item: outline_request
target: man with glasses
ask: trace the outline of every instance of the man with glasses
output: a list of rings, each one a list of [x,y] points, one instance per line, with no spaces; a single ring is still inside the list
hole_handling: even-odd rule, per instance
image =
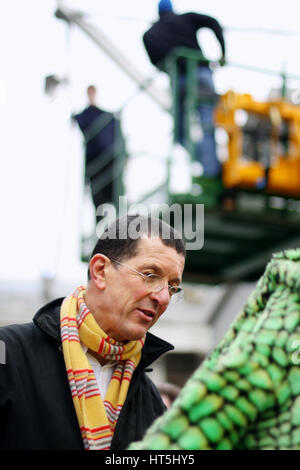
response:
[[[165,409],[158,391],[146,374],[149,366],[164,353],[171,350],[174,346],[147,332],[166,310],[170,302],[182,297],[181,282],[185,259],[185,248],[180,235],[167,224],[157,219],[138,216],[126,216],[117,220],[107,228],[96,244],[89,263],[87,288],[81,286],[65,299],[57,299],[42,307],[35,316],[32,324],[11,326],[0,329],[0,339],[6,343],[7,359],[5,365],[0,366],[0,448],[42,449],[89,449],[106,450],[126,449],[131,442],[141,439],[148,427]]]

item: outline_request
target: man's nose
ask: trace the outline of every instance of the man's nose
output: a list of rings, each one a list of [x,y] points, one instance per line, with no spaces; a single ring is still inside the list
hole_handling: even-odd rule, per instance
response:
[[[162,289],[160,291],[156,292],[152,292],[150,293],[150,297],[152,300],[156,300],[160,305],[168,305],[170,301],[170,296],[167,282]]]

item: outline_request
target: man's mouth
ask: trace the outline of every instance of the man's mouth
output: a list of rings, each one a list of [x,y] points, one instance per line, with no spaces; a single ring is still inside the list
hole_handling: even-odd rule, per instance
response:
[[[148,309],[138,308],[137,310],[142,313],[143,317],[144,318],[148,320],[148,321],[152,321],[154,318],[156,314],[153,310]]]

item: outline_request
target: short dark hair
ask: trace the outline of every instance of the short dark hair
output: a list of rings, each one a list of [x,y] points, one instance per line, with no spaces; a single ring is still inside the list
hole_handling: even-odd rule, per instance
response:
[[[138,252],[138,247],[139,241],[143,236],[160,238],[164,245],[174,248],[177,252],[185,257],[186,253],[184,242],[178,231],[162,220],[148,215],[148,217],[137,214],[138,215],[127,215],[117,219],[106,228],[98,240],[92,253],[91,258],[96,254],[101,253],[108,257],[120,261],[134,257]],[[88,279],[90,279],[90,274],[88,269]],[[132,227],[134,230],[134,237],[132,231]]]
[[[87,89],[87,92],[91,91],[91,90],[95,92],[96,92],[96,88],[95,85],[89,85]]]

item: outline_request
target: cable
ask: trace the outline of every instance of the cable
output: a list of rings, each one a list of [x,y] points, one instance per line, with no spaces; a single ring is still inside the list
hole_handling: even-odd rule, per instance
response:
[[[230,32],[254,33],[258,33],[276,35],[284,35],[289,36],[296,35],[300,35],[300,30],[294,30],[288,31],[290,30],[269,29],[265,28],[247,27],[223,27],[224,30]]]
[[[227,32],[248,33],[257,33],[274,35],[291,36],[295,36],[300,35],[300,30],[291,30],[273,29],[254,27],[243,27],[227,26],[223,26],[223,30]],[[95,13],[90,12],[83,15],[86,17],[91,17],[94,19],[98,17],[102,19],[106,18],[113,20],[119,20],[127,22],[133,22],[147,24],[151,24],[154,22],[144,18],[139,18],[124,16],[116,16],[108,14],[100,14],[99,12]]]

